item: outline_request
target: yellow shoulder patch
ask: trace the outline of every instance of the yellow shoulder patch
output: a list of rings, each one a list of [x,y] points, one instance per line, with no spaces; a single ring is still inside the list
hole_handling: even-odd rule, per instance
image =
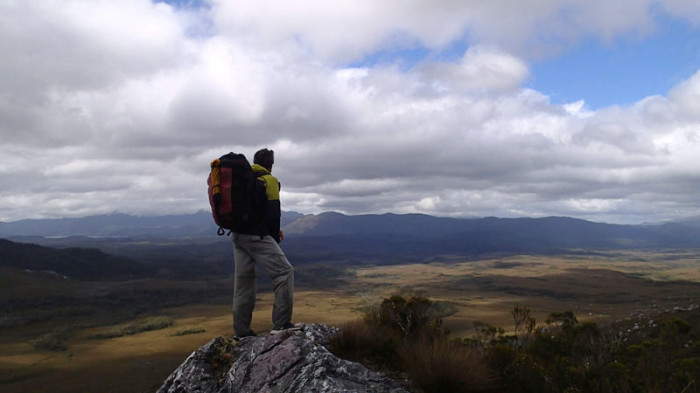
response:
[[[266,188],[266,193],[269,201],[279,200],[280,196],[280,185],[278,179],[270,174],[267,174],[259,177],[261,179],[265,182]]]

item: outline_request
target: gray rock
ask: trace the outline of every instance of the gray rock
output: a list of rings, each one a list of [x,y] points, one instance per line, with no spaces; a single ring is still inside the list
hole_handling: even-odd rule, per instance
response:
[[[301,331],[287,332],[272,336],[248,337],[238,341],[221,337],[217,337],[190,355],[166,380],[157,393],[225,393],[313,393],[368,392],[409,393],[399,382],[367,369],[363,365],[338,358],[325,348],[333,335],[337,334],[338,329],[321,324],[304,325]]]

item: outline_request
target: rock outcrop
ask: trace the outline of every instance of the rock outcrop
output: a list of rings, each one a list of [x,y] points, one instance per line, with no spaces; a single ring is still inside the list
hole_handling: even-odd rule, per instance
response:
[[[406,389],[397,382],[378,373],[372,372],[362,365],[338,358],[326,349],[331,337],[337,333],[337,329],[320,324],[312,324],[303,326],[302,331],[290,331],[275,335],[245,338],[238,340],[217,337],[194,352],[167,378],[157,393],[253,393],[266,392],[303,393],[370,392],[409,393]]]

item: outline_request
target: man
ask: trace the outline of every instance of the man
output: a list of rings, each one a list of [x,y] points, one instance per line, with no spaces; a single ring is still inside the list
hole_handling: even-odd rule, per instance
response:
[[[274,162],[274,151],[266,149],[262,149],[255,153],[253,171],[265,184],[267,199],[265,208],[264,221],[250,227],[241,229],[233,233],[235,268],[234,278],[233,323],[235,336],[240,338],[257,335],[250,327],[256,298],[255,278],[255,264],[258,263],[267,273],[274,283],[274,302],[272,314],[273,330],[269,333],[276,334],[283,330],[295,328],[291,321],[293,306],[294,276],[293,268],[278,244],[285,237],[280,227],[281,207],[279,198],[280,183],[271,173]]]

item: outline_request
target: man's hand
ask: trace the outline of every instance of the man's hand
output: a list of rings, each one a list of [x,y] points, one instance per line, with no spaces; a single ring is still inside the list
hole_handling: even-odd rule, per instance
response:
[[[280,237],[280,241],[281,243],[284,239],[284,234],[283,230],[280,230],[279,239]]]

